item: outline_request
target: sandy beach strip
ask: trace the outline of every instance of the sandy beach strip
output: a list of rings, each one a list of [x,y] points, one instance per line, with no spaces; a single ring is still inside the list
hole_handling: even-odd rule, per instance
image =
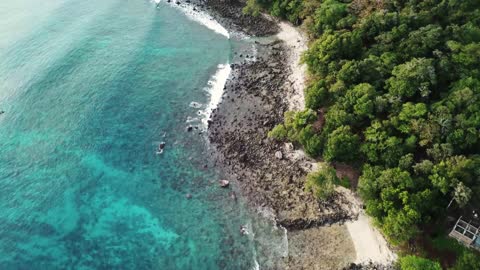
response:
[[[356,255],[355,263],[359,264],[371,262],[378,264],[389,264],[395,261],[397,257],[395,253],[390,249],[385,239],[378,229],[374,227],[370,218],[365,213],[361,212],[356,221],[346,222],[346,226],[354,244]]]
[[[299,29],[286,22],[281,21],[278,25],[281,31],[277,35],[278,38],[283,41],[288,50],[287,50],[289,54],[287,58],[289,68],[291,72],[287,79],[287,83],[290,84],[291,90],[287,92],[287,97],[289,105],[289,110],[302,110],[305,108],[304,93],[307,68],[305,64],[301,64],[301,57],[303,52],[307,50],[307,39]]]

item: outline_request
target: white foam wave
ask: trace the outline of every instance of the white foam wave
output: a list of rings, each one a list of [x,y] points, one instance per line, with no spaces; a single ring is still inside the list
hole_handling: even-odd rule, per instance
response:
[[[289,250],[288,239],[288,233],[287,229],[282,226],[279,225],[279,230],[280,228],[283,232],[282,242],[282,246],[281,250],[283,251],[282,256],[284,258],[288,257]]]
[[[204,12],[200,11],[191,5],[182,3],[178,4],[177,5],[176,0],[171,0],[171,6],[179,9],[183,13],[190,19],[205,26],[210,29],[219,34],[224,36],[229,39],[230,35],[228,31],[218,22],[214,18],[208,14]],[[154,0],[155,3],[158,4],[164,0]]]
[[[199,102],[192,101],[189,106],[193,108],[197,108],[197,109],[202,107],[202,104],[198,103]]]
[[[196,117],[194,117],[188,116],[186,122],[186,123],[190,123],[200,121],[200,119]]]
[[[210,100],[204,112],[203,111],[204,118],[203,116],[202,122],[206,125],[208,124],[208,120],[210,120],[212,111],[216,108],[221,101],[224,90],[225,85],[231,72],[231,68],[229,64],[218,65],[217,71],[211,78],[208,83],[208,85],[205,90],[210,94]]]
[[[276,224],[275,220],[276,216],[274,211],[272,208],[266,207],[260,207],[256,208],[257,213],[259,213],[262,217],[275,223]]]
[[[276,258],[281,257],[283,258],[288,257],[289,252],[288,237],[288,232],[286,228],[277,223],[276,217],[275,213],[272,208],[263,207],[259,207],[255,210],[260,216],[260,220],[263,224],[264,232],[265,235],[260,235],[260,238],[255,239],[257,242],[264,243],[268,247],[268,251],[264,254],[269,254],[270,258]],[[265,236],[267,236],[266,240]]]
[[[260,270],[260,266],[256,259],[254,259],[254,266],[252,270]]]

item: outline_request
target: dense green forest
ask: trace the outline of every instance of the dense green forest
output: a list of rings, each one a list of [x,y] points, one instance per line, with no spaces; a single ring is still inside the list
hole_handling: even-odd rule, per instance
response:
[[[328,0],[249,0],[245,12],[258,13],[263,10],[302,26],[312,40],[302,60],[308,65],[310,79],[305,93],[307,110],[286,113],[285,122],[270,132],[270,136],[282,140],[287,139],[301,144],[309,155],[331,162],[345,162],[361,170],[358,189],[366,205],[366,210],[393,244],[404,245],[419,236],[427,224],[433,224],[446,216],[447,206],[452,202],[450,209],[461,209],[467,206],[480,206],[480,42],[480,0],[356,0],[350,1]],[[332,168],[326,167],[328,171],[311,176],[306,185],[319,196],[328,196],[328,192],[320,192],[322,186],[331,191]],[[458,263],[455,269],[480,269],[478,257],[463,266]],[[415,259],[407,258],[405,264],[415,263]],[[319,188],[312,188],[312,182]]]

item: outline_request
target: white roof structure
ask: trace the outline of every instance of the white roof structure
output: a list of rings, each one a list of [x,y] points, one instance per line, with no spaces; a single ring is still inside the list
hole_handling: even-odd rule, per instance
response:
[[[469,222],[463,221],[461,216],[457,221],[451,232],[450,232],[449,236],[457,240],[465,245],[469,247],[473,247],[479,249],[480,249],[480,228],[473,225]]]

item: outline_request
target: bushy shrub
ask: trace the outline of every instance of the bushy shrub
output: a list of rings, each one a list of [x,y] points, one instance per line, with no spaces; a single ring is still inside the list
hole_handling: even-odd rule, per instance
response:
[[[360,142],[358,135],[352,133],[349,126],[341,126],[329,134],[323,155],[324,159],[328,161],[350,161],[354,160],[358,157],[358,153]]]
[[[287,138],[288,133],[286,128],[285,128],[284,124],[280,124],[276,126],[268,133],[269,138],[270,137],[279,140],[283,140]]]
[[[312,109],[308,109],[298,112],[285,112],[284,123],[276,126],[275,128],[268,133],[268,136],[275,139],[280,140],[288,139],[288,140],[300,143],[304,148],[307,154],[313,157],[318,157],[322,150],[322,142],[321,138],[313,128],[312,123],[317,120],[317,115]]]
[[[480,256],[475,254],[471,251],[464,251],[462,255],[458,258],[456,263],[452,270],[465,270],[480,269]]]
[[[399,262],[400,268],[400,270],[443,270],[438,262],[433,261],[423,258],[415,256],[406,256],[401,258],[400,258]]]
[[[339,179],[337,178],[335,169],[326,163],[320,163],[317,171],[312,172],[307,175],[306,180],[305,186],[306,190],[313,193],[317,198],[322,200],[326,199],[333,194],[334,190],[336,184],[339,183]]]
[[[328,95],[328,92],[326,88],[325,82],[322,80],[315,82],[308,86],[306,90],[305,91],[305,103],[306,107],[315,110],[320,108],[321,107],[326,104]]]

